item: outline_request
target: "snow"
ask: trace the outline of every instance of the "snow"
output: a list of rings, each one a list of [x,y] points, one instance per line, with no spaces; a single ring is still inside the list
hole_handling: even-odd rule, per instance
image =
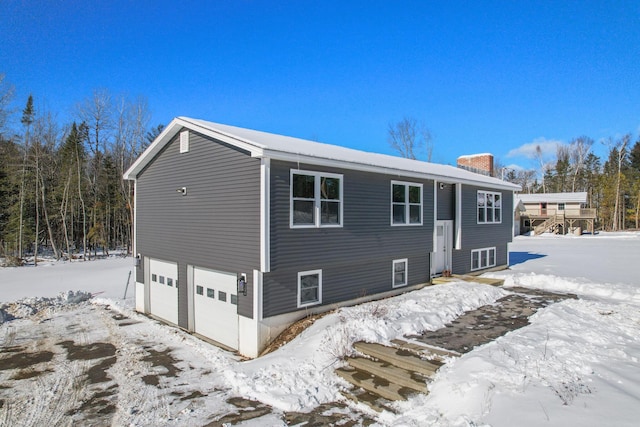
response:
[[[39,262],[37,267],[30,265],[23,267],[0,268],[0,302],[12,301],[27,297],[55,297],[61,292],[69,290],[83,290],[102,297],[115,300],[124,298],[129,271],[132,274],[127,292],[128,301],[133,301],[135,282],[134,262],[131,257],[113,256],[107,260],[91,261],[84,262],[80,261],[62,261],[58,262],[52,261]]]
[[[366,413],[381,425],[408,426],[537,426],[541,425],[636,426],[640,409],[640,233],[630,233],[602,233],[595,235],[517,237],[511,245],[511,269],[486,275],[506,279],[503,289],[476,283],[457,282],[429,287],[393,298],[341,309],[322,318],[291,342],[265,357],[243,362],[234,355],[133,312],[131,284],[128,297],[122,300],[128,273],[133,268],[131,259],[112,259],[88,262],[54,263],[46,266],[0,269],[0,301],[6,315],[14,300],[31,309],[12,313],[0,327],[1,338],[46,307],[68,307],[46,323],[51,333],[64,335],[71,321],[103,328],[105,332],[90,332],[84,339],[103,339],[100,334],[114,336],[100,308],[106,307],[136,320],[137,324],[117,329],[118,357],[126,360],[109,370],[118,379],[120,394],[113,422],[119,425],[154,425],[207,424],[213,415],[232,410],[223,398],[239,395],[274,406],[274,413],[241,425],[285,425],[277,411],[307,411],[323,403],[342,400],[339,391],[347,384],[333,373],[355,340],[385,343],[407,334],[439,329],[462,313],[497,300],[518,286],[577,294],[578,298],[552,304],[533,315],[528,325],[449,361],[438,371],[429,387],[430,395],[418,395],[396,405],[397,413]],[[171,347],[175,358],[188,368],[175,379],[163,378],[165,389],[179,391],[200,390],[209,397],[201,404],[174,401],[154,387],[141,385],[137,378],[149,368],[134,356],[140,352],[140,339],[153,348]],[[55,401],[50,390],[35,388],[35,401],[45,409]],[[88,303],[72,294],[55,295],[74,289],[100,294]],[[364,406],[351,404],[354,410],[368,411]],[[57,384],[61,384],[63,372],[56,372]]]
[[[356,150],[344,147],[249,129],[226,125],[203,120],[185,117],[178,117],[171,122],[162,133],[144,152],[125,173],[125,179],[134,179],[165,145],[170,142],[176,132],[186,127],[207,135],[224,136],[229,143],[236,144],[256,157],[267,157],[281,160],[316,164],[338,162],[357,170],[374,170],[401,176],[416,176],[448,182],[457,181],[466,183],[488,185],[492,187],[516,191],[520,191],[520,186],[496,178],[474,173],[448,165],[431,163],[394,156]]]

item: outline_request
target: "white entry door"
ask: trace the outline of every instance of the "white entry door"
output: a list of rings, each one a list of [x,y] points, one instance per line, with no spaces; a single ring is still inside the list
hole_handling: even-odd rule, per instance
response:
[[[435,273],[440,274],[445,270],[451,270],[451,258],[453,242],[453,221],[449,220],[441,220],[436,221],[435,258]]]
[[[168,262],[150,258],[149,263],[149,312],[153,315],[173,324],[178,324],[178,275],[176,263]]]
[[[194,331],[199,334],[218,342],[233,349],[238,349],[237,278],[236,274],[216,271],[195,267],[194,272],[193,290],[194,294]]]

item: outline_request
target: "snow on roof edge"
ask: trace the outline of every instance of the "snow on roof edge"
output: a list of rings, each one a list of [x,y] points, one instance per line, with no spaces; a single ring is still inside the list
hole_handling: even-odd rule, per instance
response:
[[[360,165],[360,169],[372,168],[401,174],[406,173],[444,181],[459,181],[479,185],[488,185],[518,191],[520,187],[512,183],[496,178],[478,174],[448,165],[426,162],[378,153],[368,152],[331,144],[306,140],[294,137],[216,123],[199,119],[180,116],[175,118],[129,169],[125,174],[126,180],[136,176],[164,145],[169,142],[181,127],[190,127],[197,131],[202,130],[223,136],[228,142],[240,144],[240,148],[248,149],[255,157],[265,156],[290,160],[292,155],[301,162],[320,163],[326,161],[342,163],[346,169],[351,165]]]

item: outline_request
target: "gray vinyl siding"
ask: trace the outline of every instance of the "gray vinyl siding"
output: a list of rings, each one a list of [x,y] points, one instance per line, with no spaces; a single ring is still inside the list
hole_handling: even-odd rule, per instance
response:
[[[272,161],[271,166],[270,252],[271,260],[271,272],[264,275],[263,314],[267,317],[297,310],[297,272],[321,269],[323,273],[322,303],[325,305],[392,290],[392,260],[408,258],[408,284],[412,285],[429,281],[429,253],[432,249],[433,211],[433,181],[323,167]],[[296,169],[343,174],[343,228],[290,229],[290,169]],[[423,226],[391,226],[391,180],[423,183]]]
[[[438,220],[454,220],[455,216],[455,185],[451,184],[443,184],[443,188],[440,188],[440,185],[437,186],[437,212]]]
[[[508,250],[507,245],[512,239],[513,209],[513,192],[508,190],[497,190],[486,187],[480,187],[463,185],[462,190],[462,249],[452,251],[453,274],[463,274],[471,271],[471,251],[475,249],[496,247],[496,266],[507,265]],[[502,193],[502,222],[498,224],[477,224],[477,194],[478,190]]]
[[[186,328],[188,323],[187,286],[187,264],[231,273],[246,273],[249,285],[247,296],[239,296],[238,313],[252,318],[253,310],[253,269],[259,270],[260,214],[260,160],[251,158],[249,154],[238,149],[190,131],[190,150],[186,153],[179,153],[179,133],[137,178],[136,189],[137,214],[136,233],[137,251],[144,257],[156,258],[178,263],[178,297],[179,325]],[[144,262],[137,270],[137,280],[141,283],[144,279]],[[176,189],[187,186],[187,196],[182,196]]]

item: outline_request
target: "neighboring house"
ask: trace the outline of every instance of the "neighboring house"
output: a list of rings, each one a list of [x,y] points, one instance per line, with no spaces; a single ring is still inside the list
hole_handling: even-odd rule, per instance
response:
[[[452,167],[367,152],[187,118],[175,118],[124,175],[135,182],[135,252],[139,260],[136,272],[136,309],[253,358],[289,324],[311,313],[329,310],[337,306],[398,294],[430,283],[431,278],[447,271],[464,274],[508,266],[507,244],[512,238],[513,192],[519,190],[517,185]]]
[[[559,234],[565,234],[569,233],[580,234],[585,231],[593,233],[596,214],[596,209],[587,208],[587,192],[577,192],[575,193],[516,194],[515,199],[515,219],[519,222],[520,232],[524,234],[530,232],[537,234],[548,232]]]

